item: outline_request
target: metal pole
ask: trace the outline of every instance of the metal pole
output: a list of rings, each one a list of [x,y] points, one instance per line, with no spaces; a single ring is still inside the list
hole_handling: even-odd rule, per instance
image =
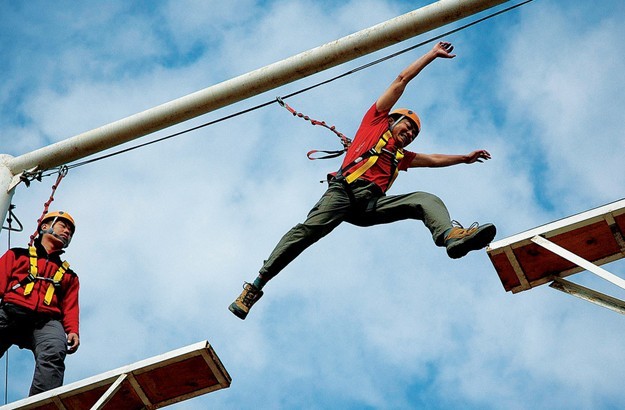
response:
[[[34,168],[47,169],[74,161],[226,106],[269,90],[295,81],[381,49],[503,3],[509,0],[441,0],[434,3],[361,31],[229,80],[98,128],[14,158],[8,158],[5,163],[12,175],[17,175],[26,170]],[[0,191],[6,191],[9,185],[1,180]],[[5,215],[8,204],[0,205],[1,215]]]
[[[5,219],[9,209],[12,197],[13,197],[14,191],[13,189],[9,190],[8,188],[13,178],[13,175],[8,167],[8,163],[13,157],[9,155],[4,154],[0,154],[0,214],[2,218],[0,222],[0,231],[4,224]]]

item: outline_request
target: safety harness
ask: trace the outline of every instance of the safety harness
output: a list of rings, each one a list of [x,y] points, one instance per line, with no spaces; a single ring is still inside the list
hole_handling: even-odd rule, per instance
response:
[[[49,285],[44,298],[44,303],[49,306],[56,289],[60,289],[63,276],[69,268],[70,264],[66,261],[63,261],[61,265],[55,273],[52,278],[38,276],[38,260],[37,251],[34,246],[29,246],[29,256],[30,260],[29,275],[22,281],[14,286],[12,290],[16,289],[21,286],[24,286],[24,296],[28,296],[32,292],[34,285],[37,280],[41,280],[51,282]]]
[[[399,149],[394,153],[385,148],[392,135],[391,131],[387,130],[373,147],[341,169],[336,173],[335,178],[344,179],[349,185],[361,176],[375,164],[381,155],[386,155],[390,158],[391,164],[391,170],[386,190],[388,190],[396,178],[399,172],[398,166],[404,155],[403,149]],[[355,166],[356,170],[352,170]]]
[[[52,192],[48,200],[44,205],[44,209],[41,216],[37,222],[37,230],[31,235],[29,245],[29,274],[21,281],[12,286],[10,291],[14,291],[23,286],[24,288],[24,297],[31,294],[36,281],[40,280],[50,282],[44,298],[44,303],[49,306],[56,290],[61,290],[61,284],[63,276],[69,268],[70,264],[65,260],[51,278],[40,276],[38,274],[38,259],[37,250],[33,243],[38,233],[40,225],[44,216],[47,212],[50,204],[54,199],[55,192],[62,179],[67,175],[67,166],[62,166],[56,181],[52,188]]]
[[[398,166],[404,155],[403,149],[399,149],[394,153],[385,148],[392,135],[390,129],[383,134],[375,145],[365,153],[337,172],[329,174],[327,178],[328,182],[334,179],[343,182],[346,187],[361,176],[375,164],[381,155],[388,155],[391,162],[391,170],[386,190],[390,188],[399,173]],[[282,98],[278,97],[276,99],[279,104],[286,109],[293,115],[308,121],[313,125],[323,126],[337,135],[340,139],[343,146],[342,150],[331,151],[323,150],[312,150],[307,153],[307,157],[311,160],[320,159],[328,159],[338,157],[347,151],[351,144],[352,140],[336,130],[335,126],[328,126],[324,121],[320,121],[313,119],[302,113],[297,111],[284,102]],[[323,152],[326,156],[316,157],[312,155]],[[398,123],[404,116],[395,122]],[[350,172],[355,167],[357,168]]]

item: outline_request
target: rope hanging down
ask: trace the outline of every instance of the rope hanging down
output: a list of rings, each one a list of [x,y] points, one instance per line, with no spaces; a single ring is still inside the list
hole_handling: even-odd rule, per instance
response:
[[[324,159],[335,158],[345,153],[351,144],[352,140],[340,132],[336,130],[335,126],[329,126],[323,121],[319,121],[311,118],[295,110],[287,104],[279,97],[275,98],[279,104],[290,112],[295,116],[311,122],[311,125],[317,125],[325,127],[337,135],[340,139],[343,146],[343,150],[326,151],[328,150],[312,150],[307,153],[307,157],[311,160],[320,159]],[[315,158],[312,155],[318,153],[323,153],[327,155]]]
[[[21,222],[16,218],[12,211],[15,207],[14,203],[9,205],[9,214],[7,218],[8,227],[2,227],[8,230],[7,241],[7,249],[11,249],[11,231],[20,232],[23,228]],[[10,351],[8,348],[4,355],[5,359],[4,380],[4,404],[6,405],[8,402],[8,391],[9,369],[9,359]],[[12,226],[13,219],[14,217],[19,226],[18,230]]]
[[[62,179],[67,175],[68,171],[68,166],[62,166],[58,172],[58,176],[56,182],[52,186],[52,191],[48,201],[45,202],[43,211],[39,219],[37,220],[36,229],[35,231],[30,237],[29,247],[32,247],[35,237],[37,236],[39,227],[44,217],[48,212],[50,204],[54,201],[54,196],[57,189]]]

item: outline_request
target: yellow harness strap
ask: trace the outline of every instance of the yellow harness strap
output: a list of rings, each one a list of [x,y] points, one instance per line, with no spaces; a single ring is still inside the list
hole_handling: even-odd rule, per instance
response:
[[[358,167],[355,171],[351,173],[345,178],[346,182],[350,183],[357,179],[373,166],[377,160],[387,142],[392,135],[389,129],[382,135],[377,143],[374,148],[374,151],[379,155],[373,155],[368,158],[366,162]]]
[[[37,249],[32,245],[29,249],[30,265],[29,274],[31,281],[24,286],[24,296],[29,295],[32,291],[36,280],[38,280],[38,267],[37,263],[38,259],[37,254]],[[50,305],[56,286],[60,283],[63,276],[70,266],[68,262],[64,261],[54,275],[44,297],[44,302],[46,305]]]
[[[391,186],[395,180],[399,173],[399,169],[396,167],[392,176],[388,184],[387,189],[388,190]],[[396,160],[398,165],[400,163],[404,156],[403,150],[398,150],[395,155]]]
[[[388,141],[392,136],[391,130],[387,130],[380,138],[373,149],[377,155],[370,155],[367,160],[354,171],[345,177],[346,183],[351,183],[361,176],[375,164],[382,152]],[[386,189],[390,188],[398,174],[399,170],[395,168]],[[404,156],[403,150],[399,149],[395,154],[396,163],[398,164]]]
[[[59,268],[53,277],[53,282],[49,285],[44,298],[44,302],[46,305],[50,305],[56,286],[60,283],[64,273],[68,270],[70,265],[67,261],[63,261],[62,265]]]
[[[31,293],[34,286],[34,282],[37,277],[38,273],[37,256],[37,251],[34,246],[30,246],[29,249],[30,262],[29,275],[31,279],[29,283],[25,285],[24,292],[24,297]]]

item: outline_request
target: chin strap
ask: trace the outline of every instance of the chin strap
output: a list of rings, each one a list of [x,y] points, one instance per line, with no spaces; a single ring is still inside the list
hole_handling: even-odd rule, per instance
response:
[[[49,228],[45,230],[39,230],[39,235],[43,237],[43,234],[49,234],[60,240],[63,244],[63,248],[64,248],[68,247],[71,241],[72,237],[71,233],[68,239],[65,238],[55,233],[53,228],[59,217],[55,217],[52,221]]]
[[[404,119],[408,119],[406,120],[411,121],[407,116],[403,115],[401,115],[398,119],[393,122],[393,123],[389,128],[390,131],[392,131],[395,127],[397,125]],[[413,131],[413,135],[408,142],[404,147],[406,146],[415,140],[416,138],[415,132],[419,133],[418,132],[418,128],[414,133]]]
[[[399,122],[405,118],[407,117],[405,115],[401,115],[398,119],[393,122],[393,123],[389,128],[390,131],[392,131]]]

